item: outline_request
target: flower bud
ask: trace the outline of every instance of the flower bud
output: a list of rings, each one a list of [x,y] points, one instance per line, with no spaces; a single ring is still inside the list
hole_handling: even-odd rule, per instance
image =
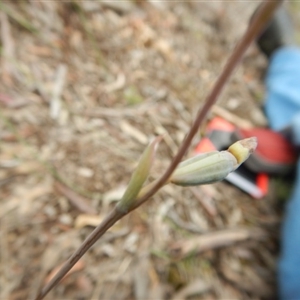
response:
[[[177,168],[171,176],[169,182],[182,186],[191,186],[211,183],[223,180],[228,174],[238,168],[249,156],[255,149],[257,145],[257,141],[255,137],[250,138],[239,141],[230,146],[227,151],[215,151],[201,154],[191,158],[179,164]]]
[[[232,154],[227,151],[222,151],[220,152],[216,151],[210,155],[204,156],[200,154],[194,157],[183,162],[183,165],[179,165],[172,175],[170,181],[171,182],[177,185],[184,186],[191,186],[211,183],[222,180],[231,172],[235,169],[237,162],[236,158]]]

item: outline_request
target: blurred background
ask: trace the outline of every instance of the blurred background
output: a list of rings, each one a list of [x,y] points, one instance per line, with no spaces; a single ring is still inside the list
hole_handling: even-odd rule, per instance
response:
[[[161,1],[28,1],[0,1],[0,200],[1,244],[0,287],[1,299],[31,299],[105,216],[121,196],[139,157],[147,144],[155,135],[164,134],[152,171],[151,179],[159,177],[170,162],[188,130],[195,115],[236,43],[247,27],[249,19],[258,3],[246,1],[227,2]],[[275,296],[276,263],[278,252],[278,235],[282,212],[282,204],[277,194],[270,192],[267,197],[257,201],[224,181],[213,185],[190,188],[166,186],[147,203],[116,224],[76,265],[69,275],[49,294],[48,299],[270,299]],[[268,63],[253,44],[209,116],[220,116],[239,126],[267,126],[261,108],[264,96],[263,76]],[[299,19],[299,3],[294,2],[289,4],[293,17]],[[200,141],[200,131],[192,147]]]

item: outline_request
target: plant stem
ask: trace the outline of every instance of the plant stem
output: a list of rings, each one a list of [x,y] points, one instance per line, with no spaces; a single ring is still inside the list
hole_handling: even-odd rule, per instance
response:
[[[77,250],[73,254],[64,264],[56,275],[52,279],[42,290],[35,299],[43,299],[54,286],[58,284],[58,283],[78,261],[95,242],[110,228],[119,220],[126,214],[114,208],[98,226],[94,230],[85,240]]]
[[[115,207],[109,215],[105,218],[101,224],[97,226],[94,230],[62,267],[52,280],[43,288],[36,298],[36,300],[40,300],[44,298],[49,291],[62,279],[75,264],[85,253],[110,227],[127,214],[138,207],[146,201],[153,195],[166,183],[186,152],[193,138],[198,131],[199,127],[205,118],[208,112],[215,103],[219,95],[246,51],[250,44],[261,31],[270,19],[277,8],[284,0],[271,1],[265,0],[256,14],[243,37],[234,50],[213,87],[212,91],[207,97],[202,108],[200,109],[194,122],[189,132],[167,170],[158,180],[150,184],[150,189],[148,185],[134,204],[125,212],[121,212]]]
[[[166,171],[157,182],[155,186],[138,201],[135,204],[130,210],[134,210],[135,209],[146,201],[160,189],[167,181],[182,159],[187,150],[193,138],[198,131],[201,124],[209,111],[215,103],[226,83],[230,78],[235,68],[238,64],[249,46],[256,36],[258,36],[272,16],[275,11],[284,0],[280,0],[269,2],[269,0],[265,0],[256,14],[243,37],[233,51],[216,82],[213,87],[211,92],[205,100],[203,107],[199,110],[195,120],[189,132],[180,147],[176,155]]]

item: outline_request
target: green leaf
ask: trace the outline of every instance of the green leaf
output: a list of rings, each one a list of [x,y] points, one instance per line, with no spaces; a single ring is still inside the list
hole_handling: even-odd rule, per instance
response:
[[[118,209],[123,211],[127,211],[131,207],[135,201],[144,183],[148,177],[154,158],[156,151],[157,146],[161,139],[161,137],[157,137],[155,140],[150,143],[143,153],[139,161],[138,165],[136,169],[132,175],[130,181],[126,190],[121,200],[117,205]]]

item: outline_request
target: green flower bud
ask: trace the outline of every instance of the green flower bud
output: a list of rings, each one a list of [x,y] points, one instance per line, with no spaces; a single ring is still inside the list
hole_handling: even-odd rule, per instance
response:
[[[255,149],[257,145],[257,141],[255,137],[250,138],[239,141],[230,146],[227,151],[217,151],[201,154],[191,158],[179,164],[177,168],[171,176],[169,182],[182,186],[191,186],[211,183],[223,180],[228,174],[238,168],[240,164],[244,162]]]
[[[206,156],[201,155],[201,154],[186,161],[184,161],[184,165],[179,165],[172,175],[170,181],[171,182],[177,185],[184,186],[192,186],[211,183],[222,180],[231,172],[235,169],[237,162],[236,158],[230,153],[226,151],[219,152],[214,152],[210,155]]]

